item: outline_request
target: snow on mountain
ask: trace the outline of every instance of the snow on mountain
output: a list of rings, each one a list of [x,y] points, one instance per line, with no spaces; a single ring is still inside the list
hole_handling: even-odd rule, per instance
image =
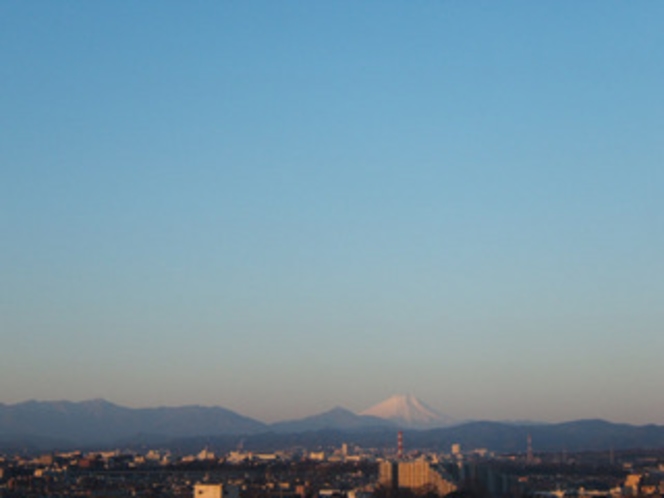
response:
[[[400,426],[408,428],[429,428],[449,426],[454,424],[457,421],[446,415],[440,413],[428,406],[411,394],[395,395],[374,406],[362,411],[360,415],[368,415],[385,419],[391,421]]]

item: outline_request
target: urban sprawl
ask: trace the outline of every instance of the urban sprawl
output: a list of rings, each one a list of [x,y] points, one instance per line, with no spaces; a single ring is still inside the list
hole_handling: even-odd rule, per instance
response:
[[[329,497],[352,498],[447,497],[628,497],[664,495],[664,450],[566,453],[533,453],[531,446],[520,454],[499,454],[482,449],[467,450],[454,443],[446,454],[411,449],[404,453],[401,439],[392,450],[363,448],[347,443],[335,448],[295,448],[269,453],[251,452],[239,449],[221,455],[205,447],[198,454],[178,455],[168,450],[148,449],[142,451],[56,452],[34,455],[20,454],[0,456],[0,498],[118,497],[175,498],[306,498]]]

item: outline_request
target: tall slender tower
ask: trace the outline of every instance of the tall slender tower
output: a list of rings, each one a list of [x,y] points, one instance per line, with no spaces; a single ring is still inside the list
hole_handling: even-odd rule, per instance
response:
[[[532,464],[534,460],[533,455],[532,442],[532,438],[530,434],[528,434],[527,439],[527,450],[526,461],[528,464]]]
[[[397,440],[397,457],[400,461],[403,457],[403,432],[399,430]]]

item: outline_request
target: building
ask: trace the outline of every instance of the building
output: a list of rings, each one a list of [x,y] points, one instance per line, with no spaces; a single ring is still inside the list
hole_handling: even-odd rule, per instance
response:
[[[398,474],[398,470],[397,463],[390,461],[385,460],[379,463],[378,484],[383,487],[390,489],[394,489],[398,486],[398,482],[397,478]]]
[[[196,484],[194,487],[194,498],[239,498],[239,488],[236,486],[231,486],[220,484]]]
[[[440,465],[432,465],[429,461],[422,459],[412,461],[393,462],[385,461],[379,464],[379,474],[378,481],[380,485],[391,489],[398,488],[408,489],[415,492],[432,490],[441,495],[449,494],[457,489],[451,478]]]

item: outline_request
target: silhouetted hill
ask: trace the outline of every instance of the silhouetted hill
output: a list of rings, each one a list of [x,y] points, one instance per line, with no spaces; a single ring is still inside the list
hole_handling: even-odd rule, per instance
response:
[[[379,428],[394,427],[393,423],[377,417],[362,415],[358,415],[344,408],[338,407],[323,413],[300,419],[275,423],[270,426],[271,430],[278,433],[294,433],[327,430],[355,431]]]
[[[534,452],[583,451],[600,451],[638,449],[655,449],[664,448],[664,425],[633,426],[626,424],[616,424],[599,420],[586,420],[555,424],[544,424],[519,426],[511,423],[489,422],[472,422],[448,428],[420,431],[414,430],[404,431],[404,444],[406,452],[412,449],[427,449],[449,453],[452,444],[459,443],[464,451],[483,448],[500,453],[526,453],[527,437],[531,435]],[[355,444],[365,448],[385,448],[396,449],[397,429],[373,428],[364,430],[318,430],[303,432],[272,432],[241,436],[224,436],[208,438],[182,438],[168,442],[165,446],[180,452],[195,452],[206,446],[218,452],[225,452],[236,448],[241,440],[243,448],[249,451],[272,451],[292,447],[302,447],[312,450],[329,447],[338,447],[343,443]]]
[[[343,442],[377,448],[395,448],[397,428],[384,420],[355,414],[340,407],[321,414],[298,420],[278,423],[270,426],[223,408],[194,406],[133,409],[116,405],[101,399],[77,403],[65,401],[51,402],[30,401],[13,405],[0,404],[0,450],[20,452],[70,448],[101,447],[166,447],[188,451],[207,446],[223,451],[235,448],[241,441],[244,448],[255,451],[280,449],[296,446],[311,448],[338,446]],[[556,424],[521,424],[485,421],[471,422],[446,428],[404,431],[404,449],[429,449],[448,452],[452,444],[459,443],[464,450],[483,448],[498,452],[525,453],[528,434],[532,437],[533,451],[597,451],[664,448],[664,426],[617,424],[601,420],[581,420]]]
[[[664,426],[651,425],[637,426],[626,424],[618,424],[600,420],[582,420],[551,425],[547,431],[547,426],[537,426],[530,431],[534,441],[538,441],[536,447],[544,451],[560,450],[560,440],[567,443],[566,449],[573,451],[589,449],[606,450],[612,448],[616,449],[637,448],[659,448],[664,447]]]
[[[0,441],[19,441],[31,438],[47,438],[70,442],[74,444],[107,443],[141,434],[154,434],[166,438],[205,435],[234,434],[245,434],[265,430],[265,424],[220,407],[185,406],[135,409],[124,407],[102,400],[94,400],[76,403],[67,401],[44,402],[32,401],[11,405],[0,404]]]
[[[449,450],[451,444],[460,443],[464,449],[485,448],[493,451],[506,452],[526,452],[527,436],[531,436],[534,451],[575,451],[644,448],[664,448],[664,426],[651,425],[643,426],[635,426],[627,424],[617,424],[601,420],[582,420],[555,424],[541,424],[519,425],[487,421],[481,422],[472,422],[444,429],[408,433],[408,437],[412,445],[426,445],[441,450]]]

